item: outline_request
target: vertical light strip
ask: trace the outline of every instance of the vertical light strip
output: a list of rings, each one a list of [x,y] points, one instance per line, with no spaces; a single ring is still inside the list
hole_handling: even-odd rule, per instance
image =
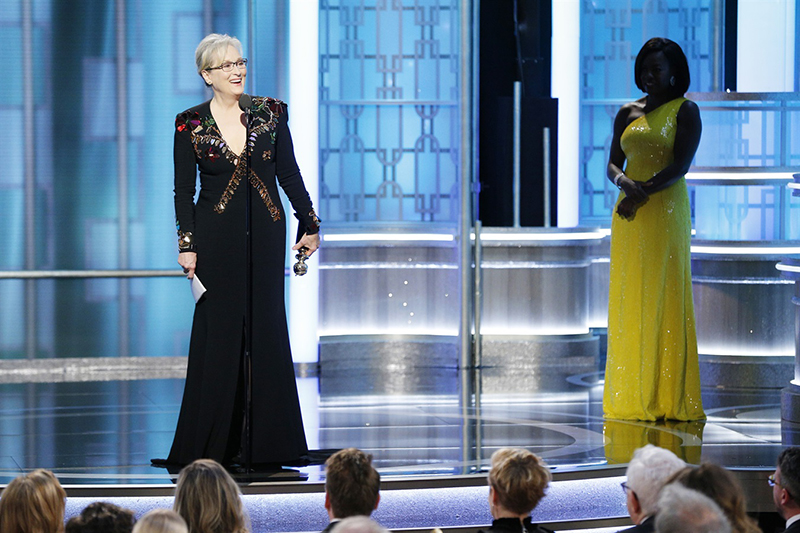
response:
[[[36,269],[36,228],[35,197],[36,193],[35,138],[36,122],[34,100],[34,79],[32,0],[24,0],[22,4],[22,44],[23,94],[24,162],[24,269],[29,270]],[[26,341],[25,350],[27,359],[35,359],[37,350],[37,331],[36,326],[37,304],[36,280],[30,279],[25,281],[25,321]]]
[[[475,156],[477,103],[477,85],[478,73],[477,58],[479,47],[478,27],[481,0],[465,0],[451,3],[452,8],[459,7],[460,35],[459,79],[460,93],[460,159],[461,167],[459,179],[460,185],[461,211],[459,219],[459,259],[461,316],[459,326],[459,363],[460,369],[459,406],[461,414],[461,447],[462,474],[472,473],[468,465],[475,460],[477,452],[474,411],[475,402],[479,400],[475,392],[475,357],[472,340],[475,298],[474,291],[473,250],[470,236],[476,223],[474,212],[475,203],[474,180],[476,175]]]
[[[203,0],[202,12],[203,26],[203,34],[201,38],[213,32],[213,17],[214,13],[213,6],[213,0]]]
[[[460,324],[459,328],[460,346],[460,366],[462,370],[472,367],[474,363],[472,350],[473,288],[474,284],[472,246],[470,236],[474,222],[473,209],[474,194],[473,171],[475,140],[473,114],[474,107],[473,94],[473,53],[477,54],[473,37],[473,14],[475,22],[479,21],[477,15],[481,0],[460,2],[454,5],[459,5],[460,35],[459,79],[460,99],[459,105],[461,130],[460,135],[460,190],[461,210],[459,220],[459,242],[460,302]]]
[[[557,164],[558,180],[558,227],[573,227],[579,224],[579,150],[580,70],[580,0],[552,0],[552,59],[551,64],[552,84],[551,93],[553,98],[558,98],[558,160]]]
[[[115,6],[116,62],[116,109],[121,127],[116,128],[117,134],[117,176],[118,198],[118,268],[127,269],[129,265],[128,190],[128,122],[123,118],[128,116],[128,78],[126,10],[126,0],[117,0]],[[121,278],[119,282],[118,357],[129,357],[129,279]]]
[[[319,209],[318,193],[319,111],[319,46],[319,9],[318,0],[290,0],[289,11],[289,115],[295,153],[304,181],[315,207]],[[319,261],[317,256],[310,260],[308,273],[302,277],[292,277],[289,282],[288,303],[289,325],[294,362],[314,363],[318,361],[318,339]],[[294,240],[296,233],[296,222],[294,216],[287,216],[289,223],[289,239]],[[325,213],[319,213],[324,229]]]
[[[256,17],[256,8],[255,4],[256,0],[248,0],[246,8],[247,34],[247,46],[244,53],[251,58],[248,67],[248,74],[245,80],[245,91],[250,94],[259,94],[253,90],[255,83],[258,78],[257,75],[259,59],[256,55],[256,28],[257,24]]]
[[[796,34],[797,23],[795,22],[798,15],[797,10],[797,0],[786,0],[786,15],[785,20],[787,21],[786,55],[785,67],[786,69],[786,78],[785,91],[790,92],[795,90],[794,84],[796,76],[795,71],[797,67],[797,58],[795,54],[796,50],[796,41],[798,37]]]
[[[737,90],[741,92],[779,92],[792,91],[794,87],[794,41],[795,25],[793,16],[795,0],[774,0],[767,2],[760,0],[738,0]]]
[[[118,268],[126,270],[129,266],[129,221],[128,198],[128,144],[129,138],[127,117],[129,112],[128,91],[127,0],[116,0],[115,10],[116,56],[116,86],[117,111],[121,127],[117,127],[118,217],[119,263]],[[119,281],[118,357],[130,357],[130,280],[122,277]],[[119,415],[117,422],[120,436],[115,451],[119,464],[131,464],[130,414],[126,412]],[[130,384],[126,380],[118,384],[117,396],[119,405],[130,405]]]

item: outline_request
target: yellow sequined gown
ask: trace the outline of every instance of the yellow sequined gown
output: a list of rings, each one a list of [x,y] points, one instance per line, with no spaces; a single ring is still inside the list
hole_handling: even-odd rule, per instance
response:
[[[608,350],[603,401],[604,415],[609,418],[631,420],[696,420],[706,418],[702,407],[692,293],[690,255],[690,206],[685,179],[681,179],[671,186],[650,196],[629,221],[614,213],[612,223],[608,331]],[[672,162],[677,113],[685,98],[679,98],[666,103],[628,125],[621,137],[621,146],[627,160],[626,176],[644,183]]]

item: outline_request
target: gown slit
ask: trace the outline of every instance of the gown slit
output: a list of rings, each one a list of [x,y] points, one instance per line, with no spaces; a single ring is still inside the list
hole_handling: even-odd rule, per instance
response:
[[[242,452],[244,412],[244,368],[243,364],[245,288],[245,218],[247,193],[244,187],[251,187],[253,284],[250,290],[253,304],[251,458],[253,463],[295,463],[308,453],[289,343],[284,297],[286,249],[286,217],[277,186],[283,189],[307,234],[318,232],[319,223],[295,161],[285,104],[272,98],[253,97],[252,131],[246,146],[251,162],[251,174],[245,177],[241,157],[229,150],[210,112],[210,101],[180,113],[176,119],[175,146],[175,204],[179,238],[190,234],[196,247],[197,265],[195,272],[208,290],[196,304],[190,342],[187,377],[175,435],[167,464],[187,464],[199,458],[210,458],[225,463],[233,460]],[[199,170],[200,193],[194,201]]]

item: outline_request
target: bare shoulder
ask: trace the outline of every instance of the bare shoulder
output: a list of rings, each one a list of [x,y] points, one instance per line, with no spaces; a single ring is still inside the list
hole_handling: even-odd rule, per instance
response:
[[[688,116],[699,116],[700,112],[699,107],[694,101],[686,99],[681,105],[679,109],[679,115],[682,114]]]
[[[677,116],[678,123],[683,123],[689,126],[700,126],[701,120],[699,106],[694,102],[690,100],[685,100],[681,105],[678,111]]]
[[[623,104],[620,108],[615,119],[615,126],[624,128],[634,120],[644,115],[645,100],[644,98]]]

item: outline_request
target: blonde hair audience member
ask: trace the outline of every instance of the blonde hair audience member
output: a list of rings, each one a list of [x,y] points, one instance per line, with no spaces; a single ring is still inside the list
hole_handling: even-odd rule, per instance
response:
[[[721,509],[730,523],[733,533],[761,533],[755,521],[746,514],[746,507],[745,498],[738,480],[733,474],[721,466],[711,463],[704,463],[697,467],[686,467],[672,476],[670,483],[675,482],[706,495],[714,501]]]
[[[550,471],[539,457],[527,450],[519,448],[503,448],[492,454],[490,471],[488,477],[490,510],[494,519],[489,532],[545,532],[549,530],[531,523],[530,513],[545,495],[545,491],[551,479]]]
[[[186,522],[179,514],[172,510],[164,509],[154,509],[142,516],[136,523],[133,529],[133,533],[188,533],[188,527]]]
[[[173,509],[186,521],[190,533],[247,533],[249,529],[243,507],[238,486],[228,472],[216,461],[209,459],[198,459],[181,470],[178,480]]]
[[[39,469],[16,478],[9,483],[0,496],[0,533],[58,533],[64,531],[64,517],[66,493],[55,476],[47,470]]]

